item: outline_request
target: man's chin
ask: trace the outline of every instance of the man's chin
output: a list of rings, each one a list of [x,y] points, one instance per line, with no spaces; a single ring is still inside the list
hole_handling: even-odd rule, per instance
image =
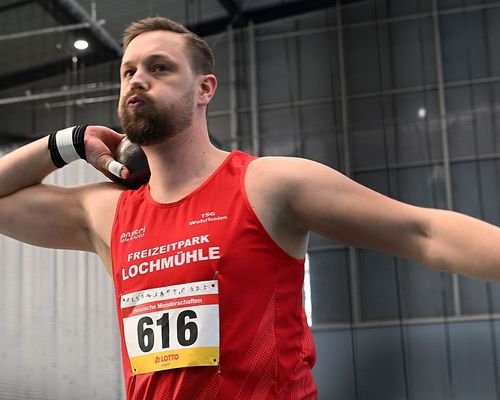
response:
[[[147,133],[151,128],[143,121],[130,121],[130,119],[121,123],[122,132],[126,134],[129,140],[134,144],[143,145],[143,142],[147,141],[149,136]]]
[[[148,129],[142,130],[125,130],[127,136],[132,143],[142,146],[149,146],[159,144],[167,140],[170,136],[164,133],[161,134],[148,132]]]
[[[127,136],[131,142],[138,145],[143,146],[147,145],[149,138],[145,137],[143,133],[141,131],[140,133],[131,131],[129,130],[125,130]]]

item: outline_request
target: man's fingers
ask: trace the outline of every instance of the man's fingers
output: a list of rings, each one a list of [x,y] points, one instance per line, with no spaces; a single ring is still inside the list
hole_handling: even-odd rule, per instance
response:
[[[96,161],[95,167],[106,173],[108,172],[112,175],[106,174],[109,178],[115,177],[118,178],[126,179],[130,174],[129,170],[124,165],[113,159],[110,155],[106,154],[102,154]]]
[[[122,170],[124,167],[123,165],[115,160],[111,160],[109,163],[107,168],[109,172],[110,172],[114,175],[120,178],[123,178],[122,173],[121,175]]]

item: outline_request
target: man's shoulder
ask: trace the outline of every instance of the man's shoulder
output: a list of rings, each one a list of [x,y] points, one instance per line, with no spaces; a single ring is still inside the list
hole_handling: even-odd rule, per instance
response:
[[[248,179],[251,180],[255,179],[266,182],[292,182],[297,179],[303,179],[309,177],[319,171],[331,170],[331,168],[318,162],[305,158],[286,156],[265,156],[257,158],[250,163],[248,173]]]
[[[85,210],[85,215],[87,216],[88,226],[95,252],[100,256],[109,273],[111,273],[111,263],[109,254],[111,233],[114,220],[119,199],[122,193],[127,190],[124,186],[110,182],[99,182],[78,187],[77,190],[79,190],[82,197],[82,203]]]
[[[250,163],[245,178],[245,185],[247,192],[252,199],[265,198],[267,202],[286,203],[295,190],[301,182],[313,179],[319,166],[325,168],[323,165],[311,160],[296,157],[280,156],[267,156],[257,158]]]
[[[99,182],[97,183],[93,183],[80,186],[75,189],[79,191],[84,206],[89,214],[95,213],[99,214],[106,213],[114,213],[120,196],[127,188],[119,184],[111,182]]]
[[[111,182],[98,182],[94,183],[91,183],[75,187],[76,190],[81,191],[82,195],[90,198],[98,196],[112,197],[110,198],[116,197],[118,198],[127,188],[117,183]]]

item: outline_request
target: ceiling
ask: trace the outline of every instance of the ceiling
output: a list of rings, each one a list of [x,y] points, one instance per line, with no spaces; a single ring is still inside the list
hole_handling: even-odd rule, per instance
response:
[[[334,6],[336,0],[141,0],[0,0],[0,91],[31,83],[41,79],[61,74],[71,68],[72,62],[76,56],[80,65],[90,66],[120,58],[120,43],[123,29],[132,21],[146,17],[159,15],[171,18],[186,25],[192,30],[202,36],[214,34],[225,31],[230,27],[242,27],[252,21],[256,24]],[[73,43],[78,38],[85,38],[90,44],[88,49],[81,51],[75,49]]]

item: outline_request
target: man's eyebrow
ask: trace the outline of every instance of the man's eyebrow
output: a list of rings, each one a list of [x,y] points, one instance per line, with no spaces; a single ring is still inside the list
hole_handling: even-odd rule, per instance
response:
[[[158,59],[166,60],[166,61],[170,62],[174,62],[174,61],[171,57],[166,54],[152,54],[145,59],[148,61],[154,61]]]
[[[176,64],[174,60],[169,56],[165,54],[152,54],[147,57],[146,58],[146,62],[148,63],[159,60],[163,60],[167,62],[172,64]],[[135,63],[131,61],[126,61],[122,63],[120,67],[121,69],[134,65]]]
[[[127,67],[132,65],[132,62],[128,61],[124,62],[122,62],[120,66],[120,69],[127,68]]]

